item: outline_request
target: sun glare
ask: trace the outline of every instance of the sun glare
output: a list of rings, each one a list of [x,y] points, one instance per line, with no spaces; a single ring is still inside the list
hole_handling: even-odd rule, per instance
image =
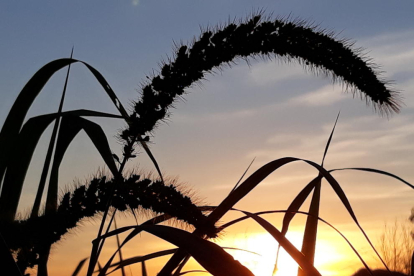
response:
[[[237,236],[232,243],[232,245],[222,245],[225,246],[229,246],[245,250],[230,250],[228,251],[235,259],[239,261],[253,272],[257,276],[291,276],[297,275],[298,266],[294,260],[282,249],[280,249],[277,267],[276,272],[275,270],[276,254],[278,245],[272,236],[266,233],[258,233],[247,236]],[[341,255],[334,246],[330,245],[329,241],[323,240],[318,240],[317,249],[317,254],[315,258],[315,265],[322,275],[337,275],[336,271],[331,271],[332,265],[341,260]],[[298,232],[287,233],[287,237],[297,248],[301,249],[302,238],[302,234]]]

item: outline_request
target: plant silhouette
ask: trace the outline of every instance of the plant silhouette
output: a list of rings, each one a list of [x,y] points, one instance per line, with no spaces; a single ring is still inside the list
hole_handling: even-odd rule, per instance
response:
[[[230,255],[214,244],[203,239],[217,236],[215,223],[268,175],[283,165],[297,161],[303,161],[319,170],[320,176],[337,185],[336,180],[321,166],[309,161],[296,158],[282,158],[265,165],[232,191],[220,205],[214,208],[201,209],[173,186],[166,184],[158,165],[147,144],[150,135],[158,124],[164,120],[176,99],[185,94],[185,89],[197,82],[203,80],[208,73],[231,65],[238,60],[252,57],[279,58],[287,62],[296,61],[311,71],[329,76],[335,81],[340,81],[352,94],[357,94],[382,114],[388,114],[399,111],[400,101],[397,92],[390,89],[388,83],[380,79],[374,65],[368,62],[348,41],[335,39],[334,35],[300,21],[291,21],[266,17],[261,14],[255,14],[246,20],[205,31],[191,44],[177,46],[174,58],[162,64],[159,75],[153,75],[141,89],[141,98],[133,103],[133,111],[129,115],[104,77],[94,68],[85,62],[69,58],[52,61],[40,69],[24,87],[12,108],[0,133],[0,180],[2,178],[0,200],[0,231],[7,249],[17,253],[17,265],[23,273],[27,266],[39,265],[38,276],[46,276],[48,248],[70,229],[76,226],[80,219],[93,216],[99,212],[103,213],[102,221],[89,258],[88,276],[93,273],[106,238],[133,230],[98,274],[103,276],[109,268],[114,257],[128,241],[142,231],[147,231],[178,246],[178,249],[158,275],[179,275],[188,252],[213,275],[253,275],[248,269],[232,259]],[[118,110],[119,115],[87,110],[60,111],[32,118],[23,124],[27,111],[50,77],[59,70],[76,62],[85,65],[95,77]],[[55,120],[61,120],[50,174],[45,213],[38,216],[38,203],[34,204],[33,214],[29,219],[15,220],[18,205],[26,173],[38,141],[46,128]],[[58,204],[58,171],[67,148],[81,130],[85,130],[113,175],[108,181],[105,177],[98,178],[65,194]],[[116,211],[134,210],[141,207],[166,216],[137,226],[109,231]],[[119,133],[123,154],[121,159],[113,153],[100,126],[83,117],[94,116],[123,119],[127,126]],[[135,175],[124,177],[125,164],[136,156],[135,151],[138,146],[142,147],[152,160],[159,174],[159,180],[140,179]],[[248,216],[272,231],[282,246],[288,247],[297,262],[311,275],[319,275],[312,261],[303,256],[284,236],[257,215],[245,212]],[[192,234],[175,228],[155,225],[172,217],[194,226],[196,230]],[[38,202],[44,192],[39,185]],[[19,275],[18,269],[10,265],[9,269]],[[219,261],[213,256],[220,256]],[[207,210],[210,214],[202,214]],[[108,215],[111,219],[106,223]],[[126,266],[121,262],[120,267]]]

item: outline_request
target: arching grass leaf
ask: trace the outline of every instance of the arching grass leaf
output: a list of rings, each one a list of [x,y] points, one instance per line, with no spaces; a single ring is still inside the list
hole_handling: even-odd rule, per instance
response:
[[[153,259],[155,258],[173,254],[178,250],[178,248],[174,248],[174,249],[163,250],[142,256],[137,256],[126,259],[121,262],[118,262],[113,264],[112,263],[110,267],[115,267],[112,271],[107,274],[109,274],[123,267]],[[230,247],[222,247],[223,249],[230,250],[239,250],[245,252],[252,253],[250,254],[260,255],[258,253],[242,249]]]
[[[105,134],[99,124],[93,122],[83,118],[75,116],[65,116],[62,120],[61,126],[55,152],[51,173],[46,204],[48,206],[57,206],[58,192],[58,182],[59,168],[65,153],[70,144],[79,131],[84,130],[93,143],[113,175],[116,175],[117,171],[117,167],[114,160]]]
[[[335,227],[331,224],[325,220],[319,217],[317,217],[318,220],[326,224],[327,225],[340,235],[348,244],[360,260],[363,265],[369,270],[369,268],[367,264],[359,253],[349,240]],[[250,218],[252,217],[247,215],[233,220],[224,224],[219,228],[221,229],[225,229],[237,223]],[[268,211],[264,211],[253,213],[258,216],[266,214],[281,213],[287,213],[292,212],[294,211],[284,210],[272,210]],[[298,214],[300,214],[309,216],[313,216],[312,215],[306,212],[300,211],[296,211],[293,213]],[[242,210],[234,209],[232,209],[239,212],[243,212]]]
[[[156,160],[148,146],[146,142],[144,141],[140,141],[141,146],[142,146],[147,154],[150,158],[157,171],[162,182],[164,182],[163,176],[160,168],[157,161]]]
[[[283,166],[293,162],[300,161],[304,162],[312,166],[318,170],[320,175],[326,179],[337,195],[355,223],[361,231],[379,258],[382,260],[381,258],[373,246],[370,240],[363,229],[360,225],[350,204],[345,194],[339,184],[326,169],[312,161],[293,157],[285,157],[269,162],[257,170],[250,176],[222,201],[220,205],[209,215],[209,220],[216,222],[234,206],[238,202],[264,180],[265,178],[278,169]],[[164,267],[159,274],[162,276],[176,266],[177,262],[183,258],[186,254],[182,251],[180,249]],[[202,235],[202,233],[196,229],[195,234]]]
[[[13,143],[16,145],[14,154],[10,156],[10,159],[7,163],[7,172],[3,182],[2,191],[0,195],[0,207],[2,210],[2,217],[13,219],[15,215],[26,174],[32,158],[35,149],[41,136],[49,125],[56,119],[57,113],[52,113],[31,118],[24,124],[22,129],[16,139]],[[96,132],[96,134],[92,133],[93,141],[96,140],[95,146],[99,147],[102,156],[105,156],[107,164],[111,171],[116,171],[116,166],[112,158],[109,160],[108,156],[109,146],[106,141],[107,148],[105,150],[105,143],[106,137],[97,137],[104,134],[102,129],[98,130],[99,126],[91,122],[96,127],[88,126],[89,133]],[[76,110],[60,113],[64,117],[79,118],[79,121],[86,120],[76,116],[90,116],[114,118],[119,118],[119,115],[115,115],[106,113],[88,110]],[[36,199],[36,203],[33,209],[39,209],[41,196],[45,187],[38,187],[38,191]],[[73,125],[76,122],[72,121]],[[70,126],[75,128],[75,125]]]
[[[309,261],[313,264],[315,256],[316,246],[318,227],[318,222],[317,218],[319,215],[321,195],[321,180],[320,173],[315,181],[313,196],[310,204],[309,211],[310,216],[307,217],[306,222],[303,239],[301,252],[306,256]],[[327,142],[325,148],[321,164],[322,168],[324,166],[324,162],[336,127],[340,113],[339,111],[333,127]],[[306,272],[300,269],[298,270],[298,276],[305,276]],[[276,261],[275,270],[277,263]]]
[[[319,176],[315,178],[310,182],[310,183],[306,185],[290,204],[283,218],[282,230],[281,231],[285,236],[287,232],[291,221],[294,217],[296,213],[300,208],[306,200],[314,188],[320,180],[322,178]]]
[[[286,251],[298,264],[301,268],[305,271],[306,275],[313,276],[319,276],[321,275],[315,268],[312,264],[311,260],[309,260],[307,256],[304,255],[292,244],[284,236],[280,231],[266,220],[255,214],[245,211],[241,211],[247,216],[251,217],[253,219],[258,223],[270,234],[274,237],[277,241]]]
[[[0,196],[0,206],[2,218],[13,220],[15,216],[21,193],[25,177],[35,149],[40,138],[44,131],[55,118],[56,114],[51,114],[29,119],[26,123],[20,133],[13,142],[15,145],[13,155],[10,155],[7,161],[7,172],[4,179]],[[2,156],[1,160],[7,158]]]
[[[6,119],[0,133],[0,156],[3,156],[0,159],[0,179],[2,179],[4,175],[8,161],[17,149],[13,146],[22,126],[25,117],[29,109],[40,92],[51,76],[64,67],[76,62],[83,64],[89,69],[104,89],[120,113],[124,118],[128,118],[128,115],[121,103],[103,76],[94,68],[85,62],[69,58],[65,58],[52,61],[45,65],[35,73],[31,79],[27,83],[19,94]]]
[[[136,227],[134,231],[130,233],[117,250],[117,251],[134,237],[142,231],[145,231],[165,240],[188,252],[195,260],[214,276],[226,276],[231,275],[250,276],[254,276],[248,269],[233,259],[233,257],[223,250],[220,246],[196,236],[183,230],[166,226],[154,225],[141,225]],[[102,270],[99,276],[103,276],[109,268],[114,257],[117,252],[115,252]],[[97,243],[96,239],[93,243]]]
[[[115,269],[110,272],[111,273],[121,268],[121,267],[125,267],[134,264],[142,262],[156,258],[168,255],[175,253],[178,249],[179,248],[176,248],[172,249],[164,250],[149,254],[142,256],[137,256],[126,259],[121,262],[114,263],[109,267],[114,267],[115,265]]]
[[[398,180],[402,182],[411,188],[414,189],[414,185],[395,175],[391,173],[385,171],[369,168],[343,168],[339,169],[334,169],[329,171],[331,172],[347,170],[353,170],[369,172],[380,174],[384,175],[389,176]]]

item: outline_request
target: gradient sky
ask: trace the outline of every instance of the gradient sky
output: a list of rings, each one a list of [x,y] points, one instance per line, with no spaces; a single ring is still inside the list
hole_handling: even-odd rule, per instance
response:
[[[159,62],[173,56],[174,42],[188,43],[200,33],[200,28],[213,27],[233,19],[245,18],[254,11],[263,10],[273,17],[303,19],[335,33],[339,39],[349,39],[378,65],[384,79],[393,81],[395,89],[401,92],[404,104],[400,113],[387,118],[380,116],[356,96],[344,93],[340,84],[333,84],[331,79],[306,72],[300,65],[279,60],[251,60],[250,66],[240,60],[237,65],[207,76],[207,80],[187,90],[188,95],[176,103],[170,119],[155,131],[151,147],[164,173],[193,188],[200,199],[209,204],[218,204],[235,184],[252,159],[256,158],[250,172],[277,158],[292,156],[320,162],[325,145],[337,114],[341,114],[325,164],[328,169],[347,167],[369,167],[388,171],[414,183],[414,144],[414,78],[414,23],[412,15],[414,1],[331,1],[314,0],[276,1],[214,0],[158,1],[140,0],[104,1],[1,1],[0,6],[0,57],[2,61],[0,68],[0,125],[22,87],[37,70],[49,61],[68,56],[73,45],[75,58],[88,62],[104,75],[126,107],[139,96],[140,83],[159,69]],[[412,190],[391,178],[358,172],[339,172],[334,174],[348,196],[362,225],[375,239],[385,222],[407,219],[414,204]],[[266,180],[236,207],[252,211],[285,209],[293,198],[316,173],[312,168],[300,163],[286,166]],[[85,108],[116,113],[114,108],[90,73],[79,65],[73,65],[64,110]],[[97,223],[86,223],[54,248],[51,263],[51,275],[69,275],[78,261],[89,254],[91,239],[95,236]],[[61,188],[70,188],[75,178],[81,181],[96,173],[104,164],[83,134],[71,146],[61,168]],[[351,220],[330,189],[325,185],[322,191],[321,216],[355,239],[362,250],[367,250],[367,245],[362,243]],[[30,111],[30,116],[56,111],[64,79],[63,70],[50,81]],[[345,260],[350,252],[328,229],[321,229],[321,244],[339,245],[336,268],[320,268],[326,275],[347,275],[359,266]],[[39,145],[22,198],[21,211],[27,211],[34,197],[34,189],[47,139]],[[120,155],[121,148],[114,136],[124,124],[115,120],[97,120],[105,129],[113,150]],[[133,247],[126,253],[130,256],[152,252],[169,246],[152,238],[137,241],[139,253]],[[229,231],[222,239],[222,244],[228,238],[241,246],[237,235],[261,234],[260,229],[251,223],[238,226],[238,233]],[[129,166],[129,170],[155,171],[145,154],[141,153]],[[273,216],[270,220],[280,227],[280,216]],[[303,219],[294,224],[299,230]]]

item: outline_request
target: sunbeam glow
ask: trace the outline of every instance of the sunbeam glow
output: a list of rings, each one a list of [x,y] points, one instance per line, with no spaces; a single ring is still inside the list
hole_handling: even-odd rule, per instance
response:
[[[229,253],[233,255],[235,259],[239,261],[253,272],[257,276],[288,276],[297,275],[298,270],[298,266],[294,260],[282,248],[280,251],[276,270],[275,271],[276,254],[278,245],[272,236],[266,233],[257,233],[247,236],[238,236],[233,242],[231,246],[248,251],[236,250],[229,250]],[[328,240],[318,240],[317,247],[317,251],[315,259],[315,265],[322,275],[338,275],[334,269],[335,263],[339,263],[341,259],[341,255],[337,248],[330,244]],[[302,240],[302,234],[298,232],[287,233],[287,237],[300,251]]]

